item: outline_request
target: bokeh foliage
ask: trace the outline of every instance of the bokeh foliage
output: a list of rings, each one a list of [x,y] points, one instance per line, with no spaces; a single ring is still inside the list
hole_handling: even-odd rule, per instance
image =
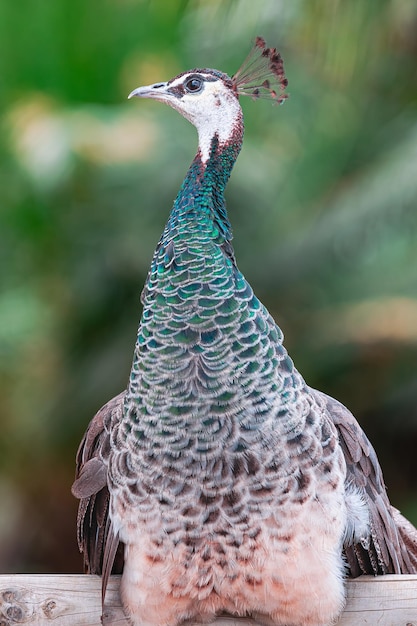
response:
[[[289,80],[290,99],[281,109],[264,102],[243,101],[246,124],[245,144],[226,193],[239,265],[286,334],[286,344],[308,382],[339,398],[353,410],[375,444],[382,463],[391,498],[417,523],[415,454],[417,433],[417,6],[414,0],[169,0],[71,0],[1,1],[0,6],[0,373],[0,567],[2,571],[75,571],[81,567],[74,536],[76,504],[69,493],[77,444],[91,416],[107,400],[125,387],[140,313],[139,296],[153,250],[196,145],[195,130],[175,112],[155,103],[126,101],[126,95],[136,86],[166,79],[190,67],[211,66],[233,73],[242,61],[255,35],[260,34],[282,51]]]

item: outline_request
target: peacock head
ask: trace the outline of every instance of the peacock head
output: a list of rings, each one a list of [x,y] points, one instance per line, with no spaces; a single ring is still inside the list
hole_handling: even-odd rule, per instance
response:
[[[129,98],[134,97],[150,98],[166,103],[180,113],[196,127],[199,135],[199,147],[203,162],[209,158],[213,137],[217,137],[220,146],[236,141],[241,142],[243,131],[243,117],[238,95],[251,95],[254,99],[267,97],[278,103],[282,103],[288,96],[282,93],[287,85],[281,55],[273,48],[268,48],[262,38],[257,37],[251,51],[239,70],[231,77],[215,69],[194,69],[180,74],[168,81],[137,88],[130,93]]]

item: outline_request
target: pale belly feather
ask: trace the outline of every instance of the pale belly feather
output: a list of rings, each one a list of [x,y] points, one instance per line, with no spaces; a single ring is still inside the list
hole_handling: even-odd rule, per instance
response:
[[[124,605],[130,610],[134,626],[144,625],[172,626],[186,619],[209,621],[222,611],[239,615],[251,615],[264,623],[289,626],[325,626],[338,616],[344,606],[343,571],[341,543],[346,517],[342,493],[327,494],[326,501],[313,499],[301,506],[286,506],[284,518],[281,514],[279,524],[272,516],[262,519],[256,532],[256,519],[251,520],[251,536],[238,547],[231,546],[227,534],[213,536],[203,528],[203,536],[196,546],[190,547],[189,543],[175,540],[158,532],[158,526],[148,525],[146,529],[137,529],[132,538],[133,520],[126,538],[125,566],[121,589]]]

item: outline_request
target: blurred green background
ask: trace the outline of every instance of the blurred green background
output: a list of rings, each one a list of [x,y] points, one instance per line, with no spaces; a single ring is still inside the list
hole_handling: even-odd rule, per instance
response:
[[[308,382],[345,402],[356,415],[377,448],[392,501],[417,523],[417,154],[417,6],[414,0],[172,0],[168,1],[98,0],[0,0],[0,421],[0,572],[73,572],[82,570],[75,539],[76,502],[70,494],[76,447],[94,411],[126,386],[140,312],[139,296],[153,251],[179,186],[196,149],[196,131],[174,111],[157,103],[125,100],[128,93],[137,86],[168,79],[187,68],[209,65],[232,74],[244,59],[256,34],[283,52],[291,97],[283,107],[242,99],[246,123],[245,144],[227,191],[228,207],[234,229],[236,253],[240,267],[285,332],[288,349]]]

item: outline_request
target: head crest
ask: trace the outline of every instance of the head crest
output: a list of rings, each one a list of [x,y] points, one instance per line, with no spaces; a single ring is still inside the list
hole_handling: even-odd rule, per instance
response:
[[[255,99],[262,98],[270,98],[281,105],[289,95],[280,93],[286,88],[288,82],[285,77],[282,57],[276,48],[268,48],[264,39],[260,37],[257,37],[251,51],[242,65],[232,78],[233,88],[238,95],[246,95],[251,96]]]

